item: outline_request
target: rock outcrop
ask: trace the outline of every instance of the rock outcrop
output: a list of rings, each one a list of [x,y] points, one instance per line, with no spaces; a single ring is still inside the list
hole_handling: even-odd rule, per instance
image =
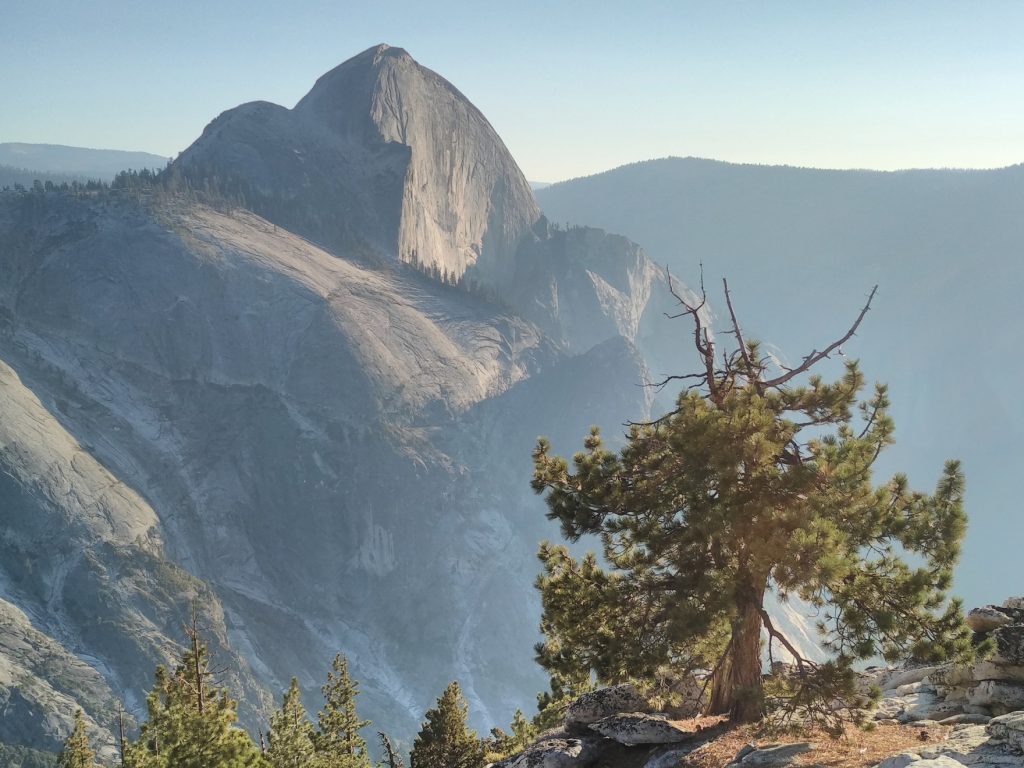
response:
[[[1024,666],[1018,653],[1024,626],[1024,613],[1020,609],[1020,598],[1010,598],[1000,606],[986,606],[969,611],[967,619],[979,643],[990,637],[995,639],[996,652],[991,658],[981,660],[968,668],[949,664],[870,672],[865,680],[886,689],[875,716],[877,720],[897,719],[902,722],[935,723],[953,726],[953,732],[947,740],[928,749],[894,756],[883,762],[878,768],[925,768],[929,766],[1024,766]]]
[[[875,672],[875,682],[887,692],[879,708],[878,718],[896,718],[907,722],[927,719],[940,721],[965,716],[991,717],[1024,708],[1024,658],[1020,655],[1024,638],[1024,614],[1014,607],[1017,599],[1010,599],[1001,606],[987,606],[968,612],[968,622],[975,630],[977,643],[990,637],[994,640],[995,652],[989,659],[980,660],[970,668],[948,665],[926,666],[904,670]]]
[[[563,728],[543,734],[521,753],[494,764],[491,768],[548,768],[595,768],[606,766],[620,768],[675,768],[681,759],[715,736],[720,731],[718,718],[675,720],[669,713],[653,711],[649,701],[633,685],[623,684],[598,689],[581,695],[567,707]]]
[[[641,713],[621,713],[606,717],[590,725],[589,729],[624,746],[675,744],[692,740],[695,732],[678,726],[663,716]]]
[[[646,711],[649,702],[630,684],[623,684],[598,689],[584,694],[571,703],[566,710],[565,721],[566,728],[571,730],[579,726],[588,726],[606,718],[621,713]]]

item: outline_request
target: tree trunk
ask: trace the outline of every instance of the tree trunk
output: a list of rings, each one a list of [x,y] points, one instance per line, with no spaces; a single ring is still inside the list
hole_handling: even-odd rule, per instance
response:
[[[765,714],[764,706],[761,653],[760,646],[762,622],[760,612],[760,599],[746,599],[739,604],[737,617],[733,623],[731,641],[725,657],[721,661],[711,680],[711,697],[708,707],[709,714],[728,714],[733,722],[749,722],[761,719]]]

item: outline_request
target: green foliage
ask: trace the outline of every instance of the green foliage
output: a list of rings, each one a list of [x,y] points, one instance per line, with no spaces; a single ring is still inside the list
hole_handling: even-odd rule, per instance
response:
[[[341,654],[335,658],[322,690],[326,704],[319,714],[319,729],[314,731],[302,702],[298,681],[294,678],[283,696],[281,708],[271,716],[266,755],[262,754],[245,732],[236,727],[235,703],[226,690],[215,685],[206,645],[201,641],[194,618],[187,631],[191,645],[172,674],[163,667],[157,667],[155,685],[147,699],[148,719],[141,727],[140,738],[125,749],[124,768],[371,768],[366,745],[358,731],[371,723],[358,717],[355,704],[359,686],[350,678],[347,662]],[[390,753],[391,768],[401,768],[401,761],[392,748]]]
[[[410,757],[411,768],[481,768],[484,764],[484,749],[475,732],[467,727],[468,708],[463,698],[458,682],[452,682],[438,700],[436,708],[427,711],[423,725],[415,740]]]
[[[9,745],[0,743],[0,764],[6,768],[55,768],[58,764],[58,754],[34,749],[18,745]]]
[[[605,567],[591,554],[577,561],[565,547],[544,543],[540,550],[544,642],[537,648],[537,660],[553,674],[585,680],[592,672],[602,683],[653,675],[658,668],[714,668],[710,710],[749,719],[762,713],[760,632],[768,631],[770,655],[783,647],[797,657],[799,691],[782,699],[806,709],[811,700],[853,695],[852,663],[877,656],[935,661],[970,658],[972,650],[959,601],[946,599],[967,521],[963,509],[963,479],[958,462],[948,462],[933,495],[912,491],[902,474],[878,486],[872,485],[872,468],[880,453],[894,441],[886,388],[878,384],[871,398],[861,399],[865,381],[856,362],[848,362],[840,379],[830,383],[812,374],[800,385],[796,377],[824,358],[814,352],[797,371],[770,376],[772,361],[734,329],[740,348],[724,357],[719,355],[695,308],[685,307],[697,325],[697,346],[706,372],[693,376],[699,383],[680,394],[674,410],[656,422],[632,425],[621,452],[608,451],[595,427],[569,465],[542,438],[534,453],[534,490],[546,494],[548,513],[571,542],[592,534],[600,538]],[[820,629],[834,659],[824,666],[803,659],[765,611],[765,597],[772,592],[782,601],[795,594],[821,611]]]
[[[139,170],[129,169],[118,172],[109,186],[113,190],[124,189],[146,191],[151,190],[157,183],[160,176],[159,172],[146,168]]]
[[[532,720],[533,725],[538,733],[559,727],[563,724],[567,707],[582,694],[595,689],[589,676],[563,677],[559,672],[552,672],[549,685],[549,691],[538,693],[537,698],[537,704],[538,712]],[[538,653],[542,649],[538,645]]]
[[[73,729],[65,742],[57,760],[57,768],[95,768],[95,755],[91,748],[85,726],[82,710],[76,710]]]
[[[493,728],[489,739],[485,741],[484,746],[486,763],[495,762],[506,757],[517,754],[525,750],[536,738],[538,730],[534,724],[526,718],[521,710],[516,710],[510,725],[510,733],[500,728]]]
[[[360,719],[357,713],[355,699],[359,692],[357,683],[350,678],[347,661],[343,655],[337,654],[322,689],[325,705],[318,717],[319,729],[314,739],[318,759],[331,768],[369,768],[370,763],[365,742],[359,733],[362,728],[370,725],[370,721]]]
[[[307,768],[314,756],[314,731],[303,705],[297,679],[293,678],[288,691],[284,694],[281,709],[273,714],[270,722],[269,745],[266,755],[267,761],[275,768]]]
[[[245,732],[236,727],[237,718],[235,704],[226,690],[215,686],[206,646],[200,639],[194,623],[189,632],[191,646],[172,673],[158,666],[154,687],[147,699],[148,721],[142,725],[140,739],[126,749],[125,768],[252,768],[266,766],[259,751]]]

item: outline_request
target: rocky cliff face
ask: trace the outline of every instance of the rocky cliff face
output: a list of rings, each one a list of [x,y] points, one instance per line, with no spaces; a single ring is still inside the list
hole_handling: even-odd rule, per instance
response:
[[[554,340],[580,352],[615,334],[636,341],[652,292],[664,279],[645,254],[628,240],[593,229],[557,231],[544,220],[528,183],[488,121],[455,87],[399,49],[380,44],[326,73],[292,110],[260,101],[223,112],[177,160],[172,171],[200,188],[215,187],[271,221],[324,245],[329,250],[369,262],[410,264],[440,280],[485,289],[540,326]]]
[[[451,83],[415,62],[403,49],[381,45],[364,52],[324,75],[294,109],[296,116],[319,123],[350,140],[362,143],[380,142],[408,147],[397,239],[397,257],[404,261],[436,267],[456,280],[474,265],[487,278],[502,273],[512,261],[518,241],[539,216],[539,209],[527,181],[484,116]]]
[[[62,409],[78,407],[61,385],[67,372],[45,363],[42,351],[28,343],[6,358],[18,361],[25,354],[37,364],[25,368],[41,378],[30,388],[10,366],[0,362],[0,470],[0,498],[3,502],[4,533],[0,542],[0,662],[0,703],[3,713],[0,741],[57,750],[61,735],[70,730],[74,709],[82,707],[104,758],[113,756],[112,730],[121,696],[137,714],[156,664],[166,662],[192,603],[198,605],[213,648],[230,664],[230,683],[246,694],[242,710],[249,719],[258,716],[269,701],[245,662],[228,648],[222,605],[207,587],[167,557],[157,515],[139,494],[112,474],[93,455],[94,447],[77,439],[61,424]]]
[[[529,452],[538,433],[570,448],[591,422],[619,424],[623,414],[644,413],[643,362],[629,341],[615,335],[576,357],[513,312],[406,268],[382,268],[333,254],[243,211],[227,215],[196,205],[145,210],[117,202],[8,197],[0,207],[0,357],[6,362],[4,452],[4,598],[31,618],[32,628],[99,673],[61,697],[33,692],[36,714],[58,704],[66,720],[75,701],[88,709],[109,743],[110,696],[125,697],[137,715],[155,663],[167,658],[194,597],[209,605],[211,630],[240,654],[231,661],[248,722],[256,723],[274,693],[296,673],[307,691],[315,691],[333,653],[345,650],[363,687],[365,713],[400,733],[412,731],[426,706],[451,678],[463,681],[480,725],[504,720],[544,684],[530,659],[538,609],[531,588],[537,540],[552,535],[528,488]],[[24,742],[51,747],[65,722],[19,737]],[[3,684],[14,701],[26,689],[12,676]],[[27,663],[11,653],[12,669]]]
[[[308,209],[299,221],[280,204],[268,206],[268,214],[329,245],[363,245],[386,257],[420,265],[457,281],[474,265],[481,278],[494,282],[509,269],[519,240],[539,216],[539,209],[525,178],[484,116],[447,81],[419,64],[402,49],[379,44],[326,73],[292,111],[266,103],[247,104],[222,114],[176,162],[181,172],[205,179],[214,173],[240,184],[250,197],[282,198]]]

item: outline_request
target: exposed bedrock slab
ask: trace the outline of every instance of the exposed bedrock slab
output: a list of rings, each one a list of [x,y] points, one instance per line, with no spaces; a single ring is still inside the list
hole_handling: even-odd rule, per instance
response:
[[[642,712],[648,710],[648,702],[630,683],[603,688],[583,694],[568,706],[566,711],[565,720],[566,727],[585,726],[619,713]]]

